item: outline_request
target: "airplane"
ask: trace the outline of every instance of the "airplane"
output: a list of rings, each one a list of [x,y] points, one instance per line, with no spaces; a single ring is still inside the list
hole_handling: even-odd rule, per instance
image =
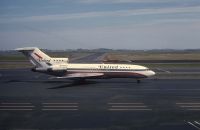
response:
[[[77,63],[69,63],[69,59],[67,58],[53,58],[49,56],[36,47],[26,47],[24,48],[19,48],[15,49],[15,50],[23,53],[30,61],[34,66],[34,68],[30,69],[34,72],[38,72],[47,74],[59,79],[71,79],[81,81],[85,81],[85,79],[89,79],[108,78],[133,78],[137,80],[137,83],[140,83],[140,80],[146,78],[150,77],[155,75],[155,72],[144,66],[139,65],[123,64],[106,64],[102,63],[98,64],[88,63],[89,64]]]

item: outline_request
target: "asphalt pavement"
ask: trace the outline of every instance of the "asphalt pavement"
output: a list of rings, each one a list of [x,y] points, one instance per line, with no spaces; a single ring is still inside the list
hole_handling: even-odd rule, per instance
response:
[[[157,74],[156,78],[144,79],[139,85],[135,79],[100,79],[88,80],[84,83],[79,83],[64,79],[51,79],[51,77],[44,74],[31,72],[30,69],[8,69],[0,70],[0,129],[3,130],[108,130],[190,130],[200,130],[200,81],[197,77],[199,76],[200,68],[190,69],[179,68],[171,69],[166,69],[160,68],[155,70]],[[102,59],[103,52],[97,54],[93,54],[76,61],[79,62],[89,62],[93,61],[98,62],[94,59]],[[187,73],[190,75],[188,79]],[[179,78],[176,78],[178,73]]]
[[[53,80],[45,75],[32,72],[28,69],[15,69],[11,70],[0,70],[0,128],[3,130],[14,130],[18,129],[22,130],[26,129],[31,130],[39,129],[43,130],[76,129],[80,130],[91,129],[102,130],[106,129],[117,130],[125,129],[150,130],[196,130],[200,128],[200,80],[196,79],[145,79],[139,84],[133,79],[105,79],[87,80],[86,83],[81,84],[68,80]]]

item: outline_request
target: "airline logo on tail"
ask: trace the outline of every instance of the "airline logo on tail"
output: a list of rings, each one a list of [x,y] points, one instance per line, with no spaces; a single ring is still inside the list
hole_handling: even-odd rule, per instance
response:
[[[40,61],[42,58],[39,54],[35,53],[34,53],[39,59]]]

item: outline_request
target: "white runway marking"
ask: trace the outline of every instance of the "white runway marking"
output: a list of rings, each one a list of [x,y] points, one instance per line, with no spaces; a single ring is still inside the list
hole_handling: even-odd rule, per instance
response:
[[[110,106],[113,107],[133,107],[138,108],[136,107],[140,108],[143,107],[141,108],[146,108],[148,106]]]
[[[168,91],[200,91],[200,89],[163,89],[161,90]]]
[[[183,89],[179,88],[181,89],[131,89],[131,91],[200,91],[200,89]],[[125,89],[123,88],[109,88],[112,89]]]
[[[111,111],[150,111],[153,109],[149,109],[146,105],[143,104],[145,103],[137,102],[139,103],[135,102],[137,103],[108,103],[109,107],[108,110]]]
[[[45,107],[79,107],[77,106],[42,106]]]
[[[107,103],[110,104],[138,104],[136,105],[141,104],[145,104],[143,103]]]
[[[10,105],[27,105],[32,103],[17,103],[11,102],[13,103],[7,102],[3,102],[0,104],[4,104],[5,106],[5,104]]]
[[[200,128],[192,123],[190,122],[187,123],[189,124],[199,130],[200,130]]]
[[[200,106],[200,103],[175,103],[178,104],[182,105],[187,104],[191,105],[195,104],[199,104]]]
[[[108,109],[111,111],[151,111],[153,109]]]
[[[195,107],[199,108],[198,107],[200,108],[200,106],[179,106],[181,107],[185,108],[183,107],[187,108],[191,108],[189,107],[197,108]]]
[[[175,104],[177,105],[181,108],[184,108],[185,110],[194,111],[200,111],[200,103],[196,102],[180,102]]]
[[[0,111],[30,111],[34,109],[30,109],[36,107],[30,104],[32,103],[24,103],[20,102],[22,103],[10,102],[4,102],[0,103],[1,104],[0,107]]]
[[[162,71],[168,73],[172,73],[169,71],[164,69],[158,68],[157,69],[157,70]]]
[[[51,105],[55,105],[53,104],[57,105],[60,104],[58,105],[65,104],[80,104],[78,103],[43,103],[41,104]]]
[[[79,109],[41,109],[44,111],[77,111]]]
[[[196,121],[193,121],[197,124],[200,125],[200,123]]]
[[[200,109],[188,109],[186,110],[193,111],[200,111]]]
[[[17,107],[15,108],[19,107],[23,108],[24,107],[36,107],[34,106],[0,106],[1,107]]]
[[[79,106],[77,105],[80,103],[74,103],[60,102],[61,103],[57,102],[52,102],[54,103],[50,102],[46,103],[48,102],[44,103],[42,103],[43,106],[42,111],[77,111]]]
[[[0,109],[0,111],[30,111],[34,109],[32,109]]]

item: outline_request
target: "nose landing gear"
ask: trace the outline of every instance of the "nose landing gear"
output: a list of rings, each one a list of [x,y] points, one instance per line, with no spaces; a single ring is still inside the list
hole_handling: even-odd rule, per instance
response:
[[[137,80],[138,85],[141,81],[140,79],[137,79]]]

